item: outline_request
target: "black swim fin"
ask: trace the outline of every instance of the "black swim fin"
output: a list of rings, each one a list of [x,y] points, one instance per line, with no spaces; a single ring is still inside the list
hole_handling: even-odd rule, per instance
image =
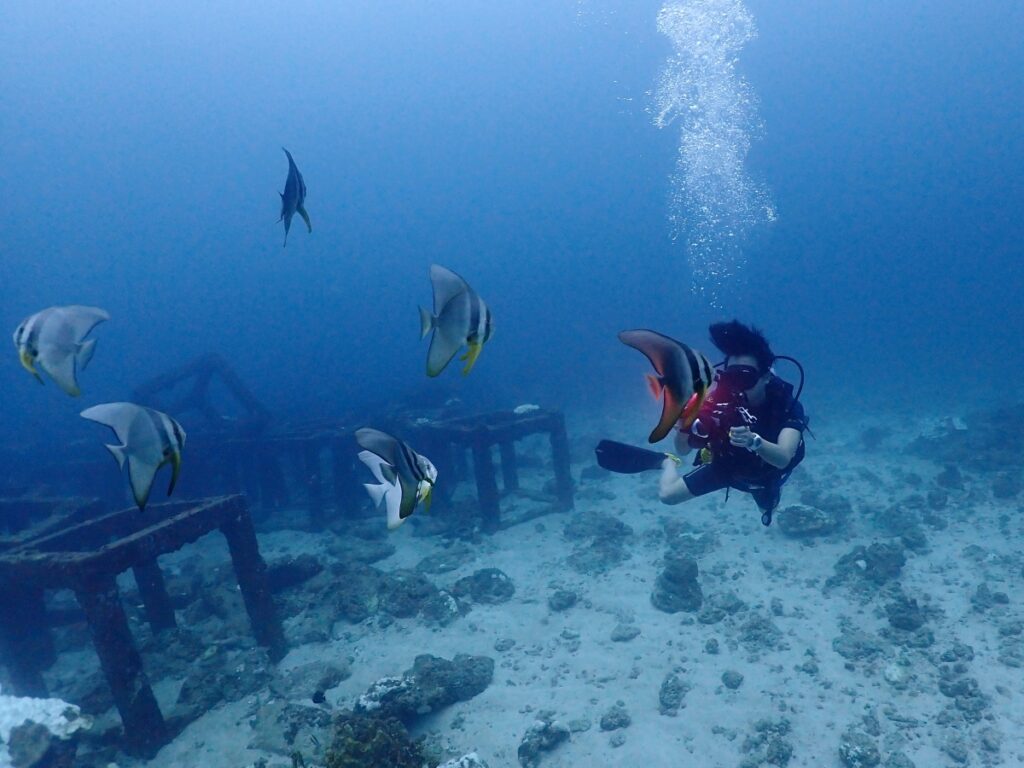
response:
[[[635,446],[609,440],[602,440],[595,449],[598,465],[607,470],[618,473],[632,474],[659,469],[667,456],[665,452],[658,452]]]

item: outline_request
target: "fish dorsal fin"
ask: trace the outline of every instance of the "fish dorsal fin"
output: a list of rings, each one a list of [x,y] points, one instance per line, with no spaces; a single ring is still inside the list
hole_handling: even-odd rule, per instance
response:
[[[144,413],[144,409],[132,403],[122,402],[115,402],[94,406],[82,411],[80,415],[84,418],[101,424],[111,428],[121,443],[127,444],[129,434],[135,419]]]
[[[89,332],[98,324],[110,319],[109,313],[98,307],[71,305],[57,309],[54,320],[58,319],[70,327],[74,343],[80,343]]]
[[[656,371],[666,384],[671,384],[673,374],[679,375],[683,370],[685,357],[684,345],[668,336],[646,329],[619,332],[618,337],[623,343],[636,349],[646,356]]]
[[[466,281],[454,272],[434,263],[430,268],[430,277],[433,289],[434,307],[434,314],[439,316],[445,307],[455,296],[472,290]]]
[[[372,428],[359,428],[355,434],[356,439],[361,448],[375,455],[393,467],[398,465],[398,439],[382,431]]]

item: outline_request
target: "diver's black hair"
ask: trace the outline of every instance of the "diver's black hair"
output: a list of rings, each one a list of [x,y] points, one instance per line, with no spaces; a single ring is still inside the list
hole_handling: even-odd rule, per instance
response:
[[[726,322],[713,323],[709,328],[710,336],[712,342],[718,350],[728,357],[747,355],[754,357],[761,373],[768,371],[775,359],[774,355],[764,334],[756,327],[744,325],[737,320]]]

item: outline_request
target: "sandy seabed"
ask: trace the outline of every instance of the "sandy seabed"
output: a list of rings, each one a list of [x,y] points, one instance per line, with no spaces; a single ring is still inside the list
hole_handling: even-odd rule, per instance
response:
[[[657,501],[657,472],[627,477],[594,472],[590,448],[600,435],[642,443],[644,424],[593,419],[588,423],[570,420],[578,485],[575,511],[545,515],[481,539],[455,571],[428,577],[441,589],[481,568],[499,568],[515,583],[515,595],[503,604],[478,606],[443,628],[414,619],[335,623],[329,641],[295,646],[279,666],[282,672],[312,661],[351,660],[351,676],[325,694],[331,708],[349,707],[375,680],[409,670],[416,655],[482,654],[495,659],[494,679],[483,693],[421,719],[412,730],[455,756],[475,751],[493,768],[519,765],[516,748],[541,711],[550,711],[560,723],[574,723],[572,737],[540,758],[544,768],[591,766],[726,766],[784,764],[795,766],[873,765],[872,758],[839,749],[852,733],[876,746],[882,766],[1024,765],[1024,670],[1015,664],[1022,629],[1018,597],[1022,574],[1020,501],[994,499],[987,476],[963,474],[964,488],[949,490],[942,526],[922,526],[927,544],[904,550],[906,561],[897,580],[881,587],[869,582],[827,584],[841,558],[859,545],[900,540],[878,525],[876,515],[934,487],[942,466],[903,451],[907,433],[884,436],[873,450],[864,449],[862,422],[821,425],[804,462],[785,489],[780,514],[803,498],[835,494],[849,501],[850,511],[838,532],[810,539],[790,538],[778,524],[764,529],[750,496],[718,494],[670,508]],[[264,757],[268,766],[291,766],[289,758],[252,749],[254,713],[270,695],[260,692],[211,710],[190,725],[146,766],[214,766],[243,768]],[[680,536],[702,544],[696,558],[705,606],[732,592],[743,605],[714,623],[705,623],[693,612],[665,613],[652,606],[651,595],[669,545]],[[563,535],[570,520],[608,514],[633,529],[622,541],[627,559],[596,575],[575,570],[568,558],[588,544]],[[895,590],[919,602],[934,642],[924,647],[893,639],[886,607]],[[409,568],[450,544],[440,537],[415,537],[411,523],[388,536],[396,552],[373,566],[382,570]],[[259,535],[267,561],[296,552],[324,553],[325,534],[280,531]],[[659,689],[673,672],[687,689],[676,715],[659,712]],[[943,677],[971,681],[973,713],[939,689]],[[874,638],[878,645],[859,656],[841,655],[834,641],[849,636]],[[222,545],[204,540],[190,552],[223,567],[227,557]],[[630,725],[613,731],[602,730],[601,717],[618,704],[629,714]],[[575,592],[579,600],[566,610],[553,611],[547,600],[558,589]],[[522,484],[539,486],[550,476],[549,466],[522,468]],[[981,584],[1010,598],[986,607],[971,601]],[[154,682],[162,706],[171,707],[181,681]],[[611,640],[618,625],[635,626],[640,633],[628,641]],[[974,658],[953,660],[949,649],[970,645]],[[726,672],[743,675],[736,689],[723,684]],[[666,536],[666,524],[683,522],[685,532]],[[517,497],[503,500],[511,509],[533,502]],[[542,442],[526,446],[544,460]],[[781,742],[766,753],[772,733]]]

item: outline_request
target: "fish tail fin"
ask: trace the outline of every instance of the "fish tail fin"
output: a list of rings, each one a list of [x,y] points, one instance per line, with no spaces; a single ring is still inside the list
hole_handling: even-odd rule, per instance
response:
[[[111,445],[107,444],[105,446],[118,463],[120,468],[123,469],[127,457],[126,450],[126,446]]]
[[[434,329],[436,322],[436,317],[432,315],[433,314],[421,306],[418,307],[420,316],[420,325],[421,339],[425,338]]]
[[[79,370],[84,371],[92,359],[95,351],[96,343],[96,339],[89,339],[78,345],[78,349],[76,353],[76,362]]]
[[[306,224],[309,233],[312,233],[312,228],[309,216],[303,205],[299,205],[296,210],[300,215]]]
[[[660,379],[652,374],[645,374],[645,378],[647,382],[649,390],[655,400],[660,400],[664,389],[664,384]]]

